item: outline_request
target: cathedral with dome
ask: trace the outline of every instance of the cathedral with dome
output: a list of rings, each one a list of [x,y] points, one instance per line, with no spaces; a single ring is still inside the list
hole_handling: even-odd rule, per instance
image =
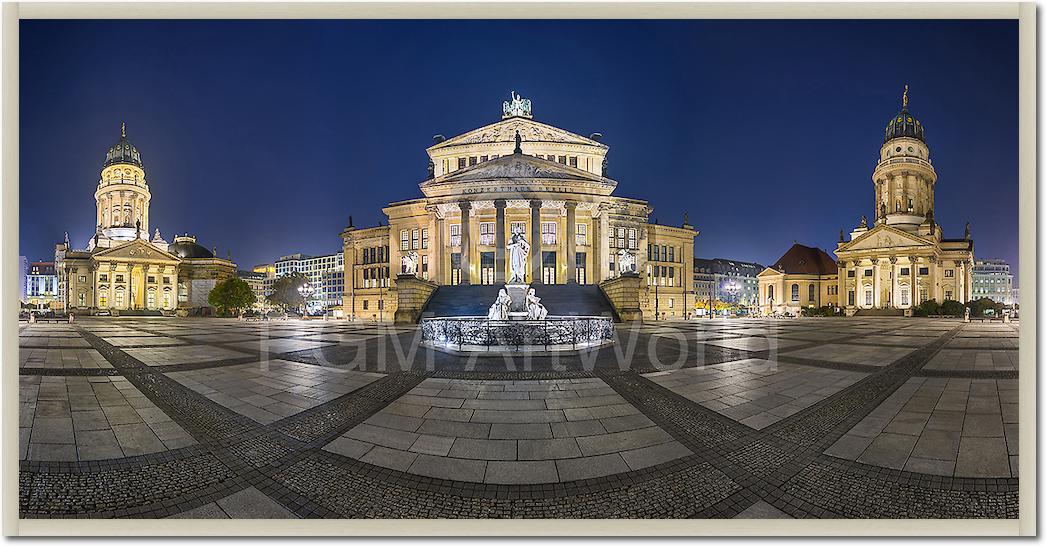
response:
[[[539,295],[560,292],[587,293],[622,275],[642,279],[641,299],[631,302],[647,317],[684,317],[693,304],[693,245],[698,232],[685,219],[674,225],[659,223],[652,218],[653,207],[645,200],[615,195],[620,183],[609,175],[607,157],[609,149],[598,132],[583,136],[534,119],[531,101],[513,93],[510,101],[503,102],[500,120],[451,138],[436,135],[428,150],[428,176],[418,184],[422,196],[390,203],[382,210],[388,221],[365,229],[350,224],[342,233],[346,269],[344,315],[370,320],[390,320],[395,311],[398,277],[406,272],[436,286],[473,286],[471,290],[446,291],[464,298],[485,298],[488,290],[516,279],[535,287]],[[517,238],[528,241],[529,249],[521,276],[512,274],[508,248]],[[564,305],[563,312],[577,311]],[[483,313],[490,301],[483,300]]]
[[[835,253],[838,270],[804,282],[835,285],[809,289],[810,294],[828,293],[847,314],[867,313],[910,314],[912,309],[927,300],[969,302],[972,294],[973,243],[968,222],[961,238],[946,238],[934,214],[937,174],[932,163],[923,125],[909,109],[908,90],[906,85],[900,111],[888,120],[877,164],[871,176],[874,193],[874,218],[861,217],[859,224],[847,234],[841,230]],[[815,305],[814,300],[805,301],[806,287],[799,281],[782,282],[778,271],[767,271],[761,280],[761,306],[765,312],[795,312],[800,307]]]
[[[208,309],[207,296],[217,282],[235,275],[236,265],[229,259],[220,258],[215,249],[209,250],[196,242],[196,238],[188,234],[174,237],[173,242],[165,241],[158,228],[150,235],[149,227],[151,194],[140,152],[126,137],[126,127],[122,125],[120,138],[106,153],[95,194],[96,210],[96,229],[94,235],[81,246],[72,245],[67,234],[64,242],[56,245],[55,263],[58,276],[61,307],[72,313],[121,312],[127,313],[200,312]]]

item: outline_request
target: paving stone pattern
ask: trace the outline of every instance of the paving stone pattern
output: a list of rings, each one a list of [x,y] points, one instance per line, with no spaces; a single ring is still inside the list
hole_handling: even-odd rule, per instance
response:
[[[21,517],[138,518],[553,518],[794,518],[1013,518],[1018,516],[1017,323],[962,323],[955,320],[887,318],[706,320],[619,325],[617,345],[559,358],[529,355],[461,357],[416,347],[416,327],[329,321],[244,322],[225,319],[83,318],[75,324],[20,324],[19,500]]]

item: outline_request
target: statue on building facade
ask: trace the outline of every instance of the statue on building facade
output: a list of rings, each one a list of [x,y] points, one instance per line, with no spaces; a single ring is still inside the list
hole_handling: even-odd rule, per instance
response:
[[[530,99],[524,99],[513,90],[509,93],[513,100],[503,102],[503,118],[518,116],[532,118],[532,104]]]
[[[881,219],[885,219],[887,215],[887,207],[885,203],[880,204],[880,213],[879,218]]]
[[[534,288],[530,288],[526,297],[527,318],[530,320],[544,320],[548,314],[547,310],[540,302],[541,298],[537,297]]]
[[[511,299],[506,289],[501,288],[496,299],[489,309],[487,317],[490,320],[507,320],[511,301]]]
[[[530,245],[523,234],[521,229],[517,227],[512,230],[512,235],[508,244],[506,244],[506,249],[509,253],[510,260],[510,269],[511,275],[509,283],[521,283],[525,282],[527,259],[530,249]]]
[[[415,251],[410,251],[401,257],[402,270],[403,274],[412,275],[416,275],[418,268],[418,253]]]
[[[968,221],[965,225],[964,239],[969,241],[971,237],[970,224]]]
[[[630,273],[636,272],[636,262],[635,255],[626,249],[620,249],[618,252],[617,265],[619,274]]]
[[[866,216],[862,214],[859,226],[859,228],[867,228],[868,225]]]
[[[843,243],[844,241],[844,230],[842,229],[840,229],[839,234],[839,243]]]

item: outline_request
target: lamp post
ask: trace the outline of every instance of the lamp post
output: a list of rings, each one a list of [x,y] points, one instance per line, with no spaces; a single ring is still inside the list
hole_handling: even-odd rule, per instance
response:
[[[302,296],[303,300],[302,307],[302,318],[304,321],[307,316],[307,306],[308,300],[311,295],[314,291],[313,287],[307,282],[298,287],[298,293]]]

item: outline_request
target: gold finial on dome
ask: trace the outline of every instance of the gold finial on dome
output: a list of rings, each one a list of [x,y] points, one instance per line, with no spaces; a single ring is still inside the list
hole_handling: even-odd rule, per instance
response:
[[[905,84],[903,96],[902,101],[902,105],[903,109],[907,109],[908,103],[908,86],[909,85]]]
[[[126,138],[126,131],[125,122],[122,122],[121,125],[121,136],[122,138]]]

